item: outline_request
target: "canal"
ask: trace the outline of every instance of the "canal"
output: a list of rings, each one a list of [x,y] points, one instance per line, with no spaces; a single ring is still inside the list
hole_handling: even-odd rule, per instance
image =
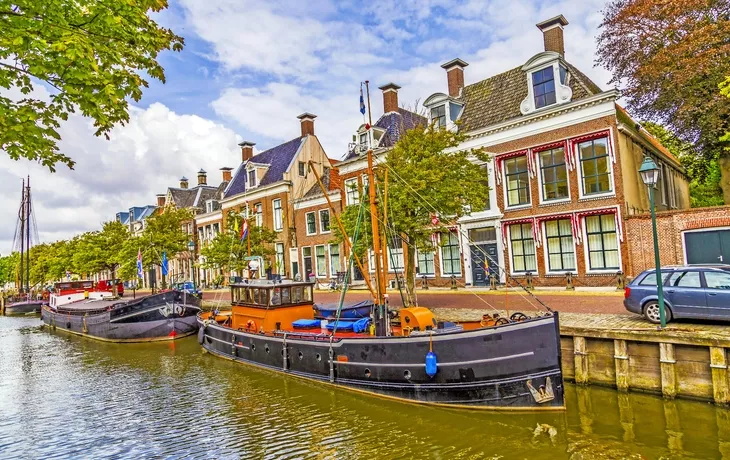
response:
[[[37,318],[0,317],[0,458],[152,458],[325,458],[542,459],[699,459],[730,458],[730,411],[705,403],[690,401],[665,401],[655,396],[634,393],[624,394],[605,388],[567,386],[567,412],[554,414],[502,414],[450,410],[390,402],[250,368],[202,353],[194,336],[172,343],[144,344],[109,344],[42,329]]]

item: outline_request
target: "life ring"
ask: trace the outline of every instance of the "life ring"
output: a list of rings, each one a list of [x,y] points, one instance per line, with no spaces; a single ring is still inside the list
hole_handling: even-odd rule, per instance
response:
[[[205,340],[205,327],[201,327],[198,332],[198,338],[199,344],[203,345]]]
[[[255,332],[256,330],[256,325],[255,321],[252,320],[248,320],[246,324],[246,328],[248,331],[252,331],[251,330]]]

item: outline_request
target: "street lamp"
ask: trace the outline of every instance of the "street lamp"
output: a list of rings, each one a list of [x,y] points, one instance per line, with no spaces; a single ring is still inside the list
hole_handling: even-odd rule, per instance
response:
[[[660,322],[660,328],[663,329],[666,325],[666,319],[664,303],[663,288],[658,242],[655,208],[655,187],[657,183],[659,175],[659,169],[656,164],[649,156],[644,158],[639,170],[642,180],[648,188],[651,214],[653,238],[656,272],[656,276]]]
[[[188,248],[190,253],[191,267],[190,265],[192,280],[192,281],[195,286],[195,275],[194,260],[195,252],[194,254],[195,248],[195,244],[193,240],[188,241]]]

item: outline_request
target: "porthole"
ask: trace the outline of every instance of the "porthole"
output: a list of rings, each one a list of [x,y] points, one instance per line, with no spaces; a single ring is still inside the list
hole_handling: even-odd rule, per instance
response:
[[[405,370],[407,371],[404,371],[404,377],[406,380],[410,380],[411,378],[411,372],[409,370]]]
[[[303,354],[300,350],[300,352],[298,352],[298,356],[299,360],[302,360],[303,358]]]
[[[265,350],[267,354],[270,353],[270,349],[267,343],[265,346]]]
[[[255,344],[252,343],[250,347],[251,349],[251,351],[255,351],[256,347]]]
[[[315,357],[318,362],[321,362],[322,358],[320,354],[318,352]]]
[[[370,369],[366,368],[365,371],[365,376],[366,378],[370,378],[371,377],[371,373]]]

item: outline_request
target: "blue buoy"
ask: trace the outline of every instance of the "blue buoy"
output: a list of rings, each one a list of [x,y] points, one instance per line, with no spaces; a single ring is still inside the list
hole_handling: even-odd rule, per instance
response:
[[[432,378],[436,375],[438,368],[437,359],[436,355],[433,351],[429,351],[426,356],[425,361],[425,371],[428,376]]]

